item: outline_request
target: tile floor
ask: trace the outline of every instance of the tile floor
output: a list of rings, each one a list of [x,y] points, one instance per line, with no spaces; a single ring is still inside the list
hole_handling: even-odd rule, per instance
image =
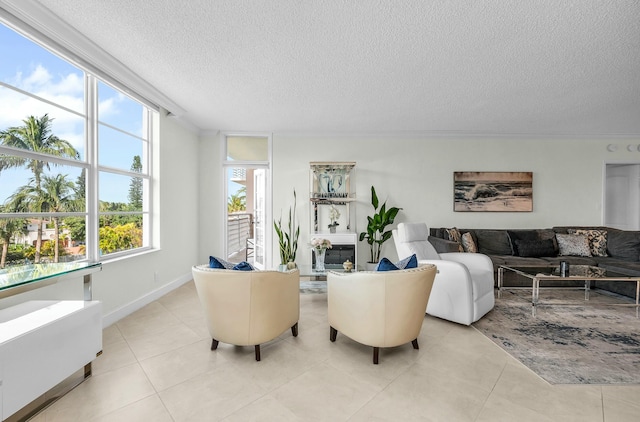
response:
[[[139,421],[152,422],[175,421],[432,421],[640,421],[640,386],[549,385],[474,329],[427,316],[419,338],[420,350],[414,350],[410,344],[380,351],[380,365],[371,364],[371,349],[340,335],[334,344],[329,341],[326,294],[302,294],[299,336],[294,339],[289,331],[262,347],[262,362],[255,362],[253,347],[241,348],[221,343],[217,351],[209,351],[210,341],[200,309],[192,281],[104,330],[104,353],[94,363],[94,375],[32,420],[36,422],[71,421]]]

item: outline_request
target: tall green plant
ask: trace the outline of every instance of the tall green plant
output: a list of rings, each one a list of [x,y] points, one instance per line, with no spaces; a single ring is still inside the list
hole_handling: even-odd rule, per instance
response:
[[[290,262],[294,262],[296,257],[300,229],[299,224],[296,223],[296,201],[297,199],[295,189],[294,191],[294,202],[293,209],[289,207],[289,220],[286,229],[283,229],[282,222],[282,215],[278,221],[274,221],[274,228],[278,236],[281,262],[284,265]]]
[[[379,202],[374,186],[371,186],[371,203],[374,209],[374,215],[366,217],[368,218],[367,232],[361,232],[359,236],[360,241],[366,240],[370,247],[370,262],[374,263],[379,262],[381,249],[383,243],[390,239],[392,235],[392,230],[385,231],[386,226],[393,224],[394,220],[401,208],[393,207],[386,209],[386,200],[378,210]]]

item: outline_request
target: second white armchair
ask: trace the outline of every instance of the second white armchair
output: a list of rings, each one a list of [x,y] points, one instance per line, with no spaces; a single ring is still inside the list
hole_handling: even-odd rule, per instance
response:
[[[436,265],[438,270],[426,311],[430,315],[461,324],[469,325],[478,320],[493,308],[495,303],[494,292],[494,277],[493,264],[488,256],[477,253],[446,253],[438,254],[433,246],[428,240],[428,229],[425,223],[399,223],[397,229],[393,229],[393,236],[399,258],[404,258],[415,253],[420,264],[430,263]]]

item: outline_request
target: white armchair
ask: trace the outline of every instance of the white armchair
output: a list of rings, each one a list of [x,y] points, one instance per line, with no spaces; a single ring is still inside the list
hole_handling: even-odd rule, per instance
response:
[[[492,261],[486,255],[477,253],[446,253],[438,254],[433,246],[428,240],[428,230],[425,223],[399,223],[397,229],[393,229],[393,236],[399,258],[404,258],[415,253],[420,264],[428,263],[436,265],[438,270],[426,311],[430,315],[465,325],[469,325],[478,320],[493,308],[495,303],[494,292],[494,274]]]
[[[414,349],[419,349],[418,338],[424,319],[424,311],[427,306],[435,277],[436,269],[435,265],[421,265],[417,268],[391,271],[364,271],[352,273],[329,272],[327,278],[328,296],[328,317],[330,328],[330,341],[335,342],[339,332],[360,343],[373,347],[373,363],[378,365],[379,348],[398,346],[410,342]]]
[[[212,338],[211,350],[217,349],[219,342],[242,346],[254,345],[255,351],[255,359],[260,362],[260,344],[272,340],[290,328],[294,337],[298,335],[299,305],[299,273],[297,269],[284,272],[274,271],[240,271],[221,269],[212,269],[205,265],[192,267],[192,274],[210,334]]]

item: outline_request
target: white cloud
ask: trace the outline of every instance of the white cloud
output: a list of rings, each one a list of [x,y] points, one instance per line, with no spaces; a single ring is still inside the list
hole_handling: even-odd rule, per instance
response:
[[[117,115],[118,113],[116,98],[111,97],[104,100],[99,100],[99,108],[100,118],[102,121],[106,117]]]
[[[53,130],[56,135],[71,142],[76,149],[84,149],[84,135],[83,118],[8,88],[0,86],[0,129],[22,125],[23,120],[32,115],[38,117],[48,113],[53,120]],[[38,64],[30,74],[25,76],[21,73],[17,73],[11,80],[11,84],[21,89],[78,112],[82,112],[84,108],[84,84],[81,78],[75,74],[62,75],[56,80],[47,69]]]

